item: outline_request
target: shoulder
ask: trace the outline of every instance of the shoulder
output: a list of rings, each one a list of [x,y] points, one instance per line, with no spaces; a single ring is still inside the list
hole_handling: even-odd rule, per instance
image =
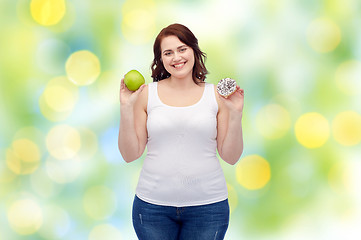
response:
[[[217,104],[220,99],[218,98],[220,97],[217,91],[217,86],[215,84],[211,83],[206,83],[207,85],[211,85],[212,88],[215,94],[217,100]]]
[[[218,110],[219,112],[223,110],[224,108],[224,104],[221,98],[222,98],[219,94],[217,90],[217,85],[212,83],[207,83],[208,85],[212,85],[212,86],[215,96],[218,106]]]
[[[143,97],[143,98],[148,96],[148,92],[149,86],[153,83],[148,83],[147,85],[146,83],[142,91],[143,92],[141,92],[139,97]]]
[[[165,86],[167,87],[169,82],[169,78],[165,78],[167,79],[163,79],[156,82],[149,83],[149,84],[154,85],[160,86],[161,87]]]
[[[141,107],[145,112],[147,109],[148,97],[148,93],[149,85],[154,83],[149,83],[145,85],[145,86],[140,93],[137,100],[136,105],[137,103],[138,107]]]

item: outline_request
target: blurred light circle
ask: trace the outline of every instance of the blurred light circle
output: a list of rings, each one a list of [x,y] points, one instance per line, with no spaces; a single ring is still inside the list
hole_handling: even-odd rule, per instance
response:
[[[323,53],[329,52],[334,50],[339,44],[341,40],[341,33],[340,29],[334,22],[329,19],[323,18],[318,18],[311,22],[310,26],[308,28],[307,35],[308,41],[310,45],[315,51]]]
[[[127,0],[123,3],[121,11],[121,13],[124,15],[132,10],[137,9],[144,9],[155,10],[156,5],[155,4],[154,0],[141,0],[137,1]]]
[[[76,156],[81,146],[81,139],[78,130],[70,126],[63,124],[54,127],[50,130],[46,137],[46,142],[47,148],[50,154],[57,159],[63,160],[64,159],[69,159]]]
[[[11,205],[8,211],[8,218],[10,225],[15,232],[21,235],[29,235],[34,233],[38,231],[41,226],[43,222],[42,210],[38,204],[34,201],[30,199],[23,199],[15,202]]]
[[[70,228],[70,218],[68,213],[60,207],[56,205],[52,205],[50,206],[46,206],[43,210],[43,216],[44,222],[39,230],[39,235],[40,235],[45,239],[64,239],[64,236],[69,232]]]
[[[44,142],[45,137],[43,132],[39,128],[32,126],[25,126],[16,131],[13,138],[14,140],[23,139],[27,139],[33,141],[31,142],[36,142],[40,152],[41,152],[42,155],[46,150],[45,145],[45,140]]]
[[[269,163],[262,157],[258,155],[250,155],[241,159],[236,168],[236,175],[238,183],[247,189],[252,190],[263,188],[269,181],[271,177],[271,171]]]
[[[98,220],[105,219],[109,217],[113,214],[116,209],[117,205],[116,196],[113,191],[108,188],[104,186],[95,186],[86,190],[83,200],[84,209],[87,215],[92,218]]]
[[[346,94],[351,95],[355,95],[360,94],[361,84],[361,61],[352,60],[351,61],[347,61],[341,64],[337,69],[335,74],[335,78],[336,84],[340,90]]]
[[[48,119],[52,121],[61,121],[66,119],[72,112],[78,99],[78,87],[71,82],[65,77],[57,77],[50,80],[47,84],[39,100],[40,109],[43,115]]]
[[[43,41],[38,45],[35,55],[36,62],[40,69],[45,72],[54,75],[58,74],[62,74],[64,70],[64,63],[69,55],[70,53],[70,47],[62,41],[58,39],[47,39]]]
[[[229,203],[230,207],[230,213],[233,213],[237,207],[238,205],[238,197],[237,192],[234,187],[230,184],[227,184],[228,194]]]
[[[333,135],[336,141],[342,145],[349,146],[353,146],[359,144],[361,140],[361,115],[356,112],[352,111],[345,111],[347,112],[342,112],[338,114],[335,118],[332,123],[332,129]]]
[[[257,115],[256,120],[257,129],[265,138],[272,139],[277,139],[282,137],[286,134],[289,129],[291,125],[291,121],[290,116],[287,110],[283,107],[277,104],[268,104],[259,111]]]
[[[6,155],[6,161],[8,168],[12,171],[17,174],[28,174],[32,173],[39,167],[41,156],[39,149],[36,143],[28,139],[17,139],[12,143],[12,147],[7,150]]]
[[[295,134],[297,139],[299,143],[308,148],[318,148],[325,144],[329,137],[330,133],[329,124],[326,118],[320,114],[315,112],[311,112],[302,115],[295,123]]]
[[[46,101],[44,95],[41,95],[39,99],[39,105],[42,115],[47,119],[54,122],[63,121],[67,119],[70,115],[73,112],[71,111],[63,111],[65,112],[56,111],[49,106]]]
[[[100,63],[97,57],[92,52],[85,50],[81,50],[83,51],[78,51],[74,53],[67,59],[66,64],[66,72],[69,79],[74,83],[79,86],[88,85],[92,84],[98,77],[101,71],[100,67]]]
[[[17,174],[15,174],[12,170],[11,171],[7,165],[6,156],[6,150],[4,149],[0,149],[0,156],[4,156],[5,157],[5,161],[0,161],[0,184],[5,183],[5,184],[8,183],[12,182],[17,176]]]
[[[44,97],[46,102],[49,106],[50,107],[56,111],[62,112],[72,110],[75,104],[75,97],[72,93],[72,92],[61,86],[52,86],[45,89],[44,93]]]
[[[31,14],[34,20],[40,24],[45,26],[54,25],[61,21],[65,14],[66,10],[66,5],[64,0],[31,0],[30,7]]]
[[[34,28],[31,26],[25,26],[19,23],[15,16],[15,10],[12,5],[3,5],[4,1],[0,1],[1,6],[0,7],[2,12],[0,13],[1,19],[1,41],[0,45],[1,47],[0,51],[1,59],[1,74],[2,72],[1,82],[6,82],[11,86],[16,82],[22,87],[17,90],[12,90],[11,95],[24,94],[30,94],[23,88],[27,88],[26,90],[32,90],[29,78],[34,77],[30,72],[35,71],[33,61],[32,63],[32,58],[39,36],[34,32]],[[9,78],[4,76],[4,74],[11,74],[11,79],[9,82]],[[18,1],[9,1],[5,4],[14,4]],[[3,87],[4,91],[9,90],[14,88],[7,89],[4,85]],[[15,21],[18,25],[12,25]],[[0,95],[6,96],[5,92]],[[12,99],[11,102],[15,102],[17,101]],[[10,102],[5,104],[11,104]]]
[[[9,183],[11,182],[15,179],[17,175],[7,167],[4,165],[0,165],[0,183]]]
[[[113,226],[109,224],[100,224],[102,225],[95,226],[91,231],[89,235],[89,240],[119,240],[123,239],[121,234],[119,230]]]
[[[78,152],[77,156],[78,156],[80,160],[88,160],[92,158],[98,150],[98,141],[97,136],[94,132],[89,129],[83,128],[79,128],[79,132],[81,140],[81,146]]]
[[[44,198],[49,198],[55,195],[56,192],[60,191],[61,188],[59,186],[55,186],[54,182],[52,181],[43,169],[44,168],[38,168],[30,177],[30,181],[32,189],[40,196]]]
[[[146,10],[142,9],[137,9],[131,11],[124,16],[124,20],[122,22],[122,32],[125,38],[130,42],[134,44],[143,44],[151,40],[155,33],[155,26],[154,17],[151,13]]]
[[[155,24],[155,5],[154,1],[150,0],[143,0],[135,2],[135,1],[128,0],[123,4],[122,11],[123,17],[121,25],[122,32],[124,36],[130,43],[135,44],[143,44],[153,39],[155,34],[156,29]]]
[[[82,170],[82,166],[81,161],[80,161],[76,158],[64,160],[59,160],[49,157],[46,161],[45,166],[47,174],[51,180],[52,180],[57,183],[62,184],[73,182],[80,175]]]
[[[13,147],[14,152],[19,158],[25,162],[36,162],[40,161],[40,152],[38,146],[33,142],[27,139],[17,139],[19,140],[15,140],[12,144],[12,149]]]

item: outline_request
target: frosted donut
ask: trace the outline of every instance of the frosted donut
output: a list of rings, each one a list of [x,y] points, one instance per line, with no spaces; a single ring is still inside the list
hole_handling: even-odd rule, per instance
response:
[[[221,79],[217,85],[217,90],[220,95],[226,97],[226,98],[233,94],[236,90],[237,83],[236,82],[236,81],[230,78],[223,78],[225,79]]]

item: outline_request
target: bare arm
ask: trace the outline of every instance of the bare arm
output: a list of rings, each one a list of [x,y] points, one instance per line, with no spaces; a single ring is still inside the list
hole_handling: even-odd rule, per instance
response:
[[[133,92],[129,91],[126,87],[122,78],[121,84],[120,91],[120,121],[118,141],[118,147],[121,154],[123,158],[126,162],[131,162],[139,158],[143,153],[146,145],[147,139],[146,121],[147,119],[146,107],[147,99],[147,91],[142,91],[149,87],[143,84],[137,91]]]
[[[217,93],[217,99],[219,110],[217,117],[217,146],[218,152],[221,158],[228,163],[234,165],[239,159],[243,151],[243,143],[242,122],[243,102],[244,98],[244,94],[243,89],[240,89],[237,85],[237,91],[232,95],[228,98],[224,98]]]

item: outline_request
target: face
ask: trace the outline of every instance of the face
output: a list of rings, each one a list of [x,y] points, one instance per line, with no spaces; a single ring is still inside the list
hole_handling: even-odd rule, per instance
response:
[[[192,75],[193,68],[195,60],[194,57],[194,52],[192,48],[181,42],[177,36],[168,36],[163,38],[161,42],[161,57],[163,64],[165,68],[173,77],[180,78],[184,78]]]

